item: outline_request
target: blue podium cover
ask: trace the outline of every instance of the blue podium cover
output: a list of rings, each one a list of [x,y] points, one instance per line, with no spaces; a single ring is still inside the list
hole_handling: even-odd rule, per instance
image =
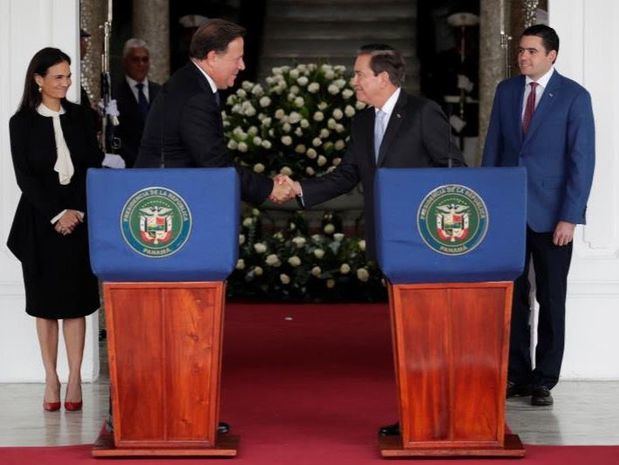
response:
[[[238,255],[240,185],[235,168],[200,168],[176,169],[89,169],[87,177],[87,197],[91,267],[100,280],[114,282],[173,281],[223,281],[233,271]]]
[[[510,281],[520,275],[524,267],[526,224],[526,170],[521,167],[509,168],[481,168],[379,169],[375,179],[376,238],[378,261],[383,272],[393,284],[417,283]]]

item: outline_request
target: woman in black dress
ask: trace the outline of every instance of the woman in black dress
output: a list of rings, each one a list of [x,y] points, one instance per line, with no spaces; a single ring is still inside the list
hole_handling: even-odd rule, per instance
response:
[[[67,101],[65,97],[71,84],[70,58],[59,49],[45,48],[35,54],[28,67],[23,96],[19,109],[10,121],[10,137],[12,157],[18,186],[22,192],[8,240],[8,247],[22,263],[26,297],[26,312],[36,318],[36,325],[46,377],[46,385],[43,405],[45,410],[53,411],[60,408],[60,383],[56,370],[59,333],[58,320],[63,320],[62,328],[68,357],[69,375],[64,404],[66,410],[79,410],[82,406],[80,373],[85,339],[85,316],[95,312],[99,306],[98,283],[90,268],[86,219],[86,169],[101,166],[103,155],[99,149],[91,119],[82,107]]]

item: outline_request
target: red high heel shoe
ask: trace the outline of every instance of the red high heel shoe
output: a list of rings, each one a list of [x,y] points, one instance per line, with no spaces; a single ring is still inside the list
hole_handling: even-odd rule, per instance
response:
[[[61,406],[61,402],[48,402],[44,401],[43,403],[43,407],[45,411],[49,411],[50,412],[59,410]]]
[[[65,400],[64,405],[65,410],[70,411],[79,411],[82,409],[83,403],[82,401],[76,402],[72,402],[66,401]]]

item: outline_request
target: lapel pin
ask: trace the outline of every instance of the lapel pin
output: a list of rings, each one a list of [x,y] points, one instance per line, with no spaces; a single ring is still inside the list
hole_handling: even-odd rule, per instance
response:
[[[398,113],[396,113],[396,117],[399,118],[401,118],[401,115]]]
[[[553,97],[555,95],[553,93],[549,93],[549,97]]]

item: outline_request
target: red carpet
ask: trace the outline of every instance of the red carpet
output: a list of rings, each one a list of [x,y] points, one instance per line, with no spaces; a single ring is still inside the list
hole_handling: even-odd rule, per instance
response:
[[[222,384],[222,420],[232,423],[233,433],[241,436],[239,456],[233,459],[133,459],[129,460],[91,459],[89,446],[10,448],[0,448],[0,465],[58,464],[67,465],[103,463],[126,464],[147,463],[270,465],[357,465],[389,463],[380,458],[375,431],[379,425],[396,420],[396,407],[387,305],[266,305],[232,304],[227,309],[224,349],[224,368]],[[525,463],[529,465],[619,465],[619,446],[527,446],[527,456],[521,461],[510,459],[473,459],[465,462],[489,465]],[[426,465],[453,464],[456,460],[424,460]]]

